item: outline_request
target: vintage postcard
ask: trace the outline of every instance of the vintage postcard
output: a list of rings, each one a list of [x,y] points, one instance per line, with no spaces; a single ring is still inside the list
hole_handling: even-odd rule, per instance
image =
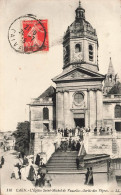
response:
[[[7,195],[64,194],[97,195],[121,195],[121,1],[119,0],[10,0],[1,0],[0,3],[0,195]]]

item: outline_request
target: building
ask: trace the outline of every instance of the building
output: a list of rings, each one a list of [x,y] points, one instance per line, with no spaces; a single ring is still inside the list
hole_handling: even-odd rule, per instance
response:
[[[117,73],[116,75],[114,69],[111,58],[110,56],[110,61],[107,74],[105,75],[104,86],[104,94],[107,94],[115,84],[119,81],[119,77]]]
[[[59,75],[52,79],[56,85],[56,89],[51,86],[42,94],[37,98],[36,98],[29,104],[30,110],[30,118],[32,139],[34,139],[35,135],[42,134],[46,132],[60,128],[75,128],[76,126],[90,128],[92,132],[96,126],[98,130],[102,126],[106,126],[121,132],[121,94],[111,94],[109,93],[112,87],[116,86],[119,79],[117,74],[115,74],[113,66],[110,58],[110,62],[108,72],[106,76],[99,73],[98,54],[98,39],[96,31],[88,21],[86,21],[85,13],[85,9],[81,7],[81,2],[75,11],[75,19],[73,23],[68,27],[64,35],[63,40],[63,71]],[[102,86],[104,81],[104,87]]]

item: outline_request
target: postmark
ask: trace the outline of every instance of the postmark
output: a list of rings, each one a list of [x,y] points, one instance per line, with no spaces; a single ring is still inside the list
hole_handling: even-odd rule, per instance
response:
[[[48,51],[49,49],[48,30],[48,20],[39,20],[34,16],[30,14],[24,16],[22,16],[14,20],[12,24],[10,26],[8,32],[8,40],[10,44],[11,47],[17,52],[21,53],[30,54],[39,51]]]

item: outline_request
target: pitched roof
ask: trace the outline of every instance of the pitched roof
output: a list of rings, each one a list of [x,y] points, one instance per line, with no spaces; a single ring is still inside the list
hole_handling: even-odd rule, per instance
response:
[[[56,91],[56,89],[52,86],[49,87],[36,99],[45,98],[53,97]]]
[[[108,66],[108,71],[107,75],[115,75],[114,67],[113,66],[112,61],[110,56],[109,68]]]
[[[71,67],[73,68],[68,68],[68,69],[63,71],[63,72],[52,79],[54,82],[63,81],[61,80],[65,81],[63,80],[67,81],[65,80],[71,80],[69,81],[73,80],[77,79],[75,80],[83,79],[84,79],[84,78],[80,76],[80,79],[79,77],[75,78],[77,77],[73,78],[73,76],[71,79],[66,76],[68,76],[74,72],[75,71],[77,71],[81,73],[81,72],[85,74],[86,76],[86,74],[90,77],[88,78],[93,78],[93,79],[95,78],[104,79],[104,75],[98,73],[87,69],[82,67],[79,65],[75,66]],[[87,76],[86,79],[88,79]]]

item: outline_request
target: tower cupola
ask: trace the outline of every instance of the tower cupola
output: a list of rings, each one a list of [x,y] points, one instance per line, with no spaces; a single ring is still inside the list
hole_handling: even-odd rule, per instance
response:
[[[64,35],[63,40],[63,54],[64,64],[63,69],[68,68],[66,67],[72,66],[76,64],[87,69],[89,69],[96,72],[99,70],[98,65],[98,40],[97,36],[96,31],[88,21],[86,21],[85,14],[85,9],[83,9],[80,1],[79,0],[79,4],[76,10],[75,9],[76,14],[74,22],[69,26],[68,27]]]
[[[78,21],[82,19],[85,19],[85,10],[82,8],[81,3],[79,0],[79,7],[75,10],[76,14],[76,21]]]

